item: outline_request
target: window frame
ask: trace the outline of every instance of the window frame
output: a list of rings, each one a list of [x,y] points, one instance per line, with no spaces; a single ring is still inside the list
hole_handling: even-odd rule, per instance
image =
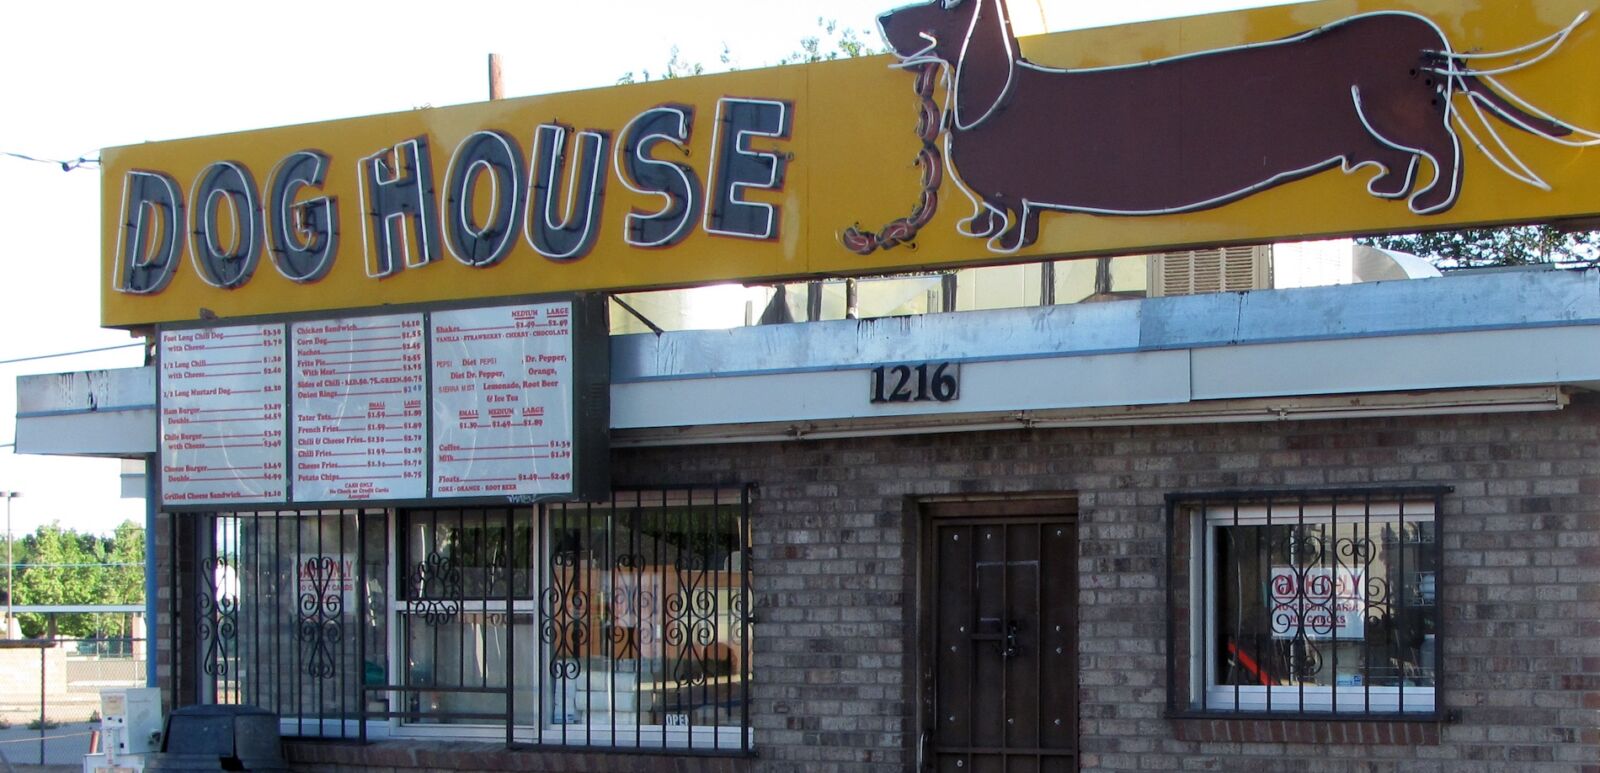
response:
[[[528,571],[531,596],[514,595],[511,614],[530,616],[535,651],[532,663],[520,659],[514,647],[509,654],[517,690],[531,684],[536,697],[531,720],[519,714],[511,719],[509,736],[513,741],[547,748],[657,750],[672,753],[749,753],[755,745],[748,707],[748,682],[737,724],[697,725],[686,727],[589,721],[570,724],[556,723],[546,702],[551,685],[550,664],[557,655],[538,639],[544,600],[551,578],[550,551],[558,511],[571,509],[593,514],[639,510],[646,511],[703,506],[734,509],[744,556],[738,561],[740,588],[723,589],[730,597],[741,590],[744,597],[743,669],[750,673],[749,652],[754,622],[749,560],[753,544],[750,532],[754,485],[697,487],[671,486],[616,490],[608,501],[593,503],[555,503],[533,507]],[[406,617],[421,614],[410,594],[405,573],[410,557],[406,546],[412,519],[418,512],[476,511],[480,508],[447,506],[395,509],[389,521],[390,586],[388,604],[390,672],[398,675],[405,666]],[[381,721],[380,737],[427,739],[497,739],[508,736],[506,724],[489,720],[437,723],[394,717]],[[504,614],[508,602],[501,595],[467,596],[459,613]],[[406,693],[394,691],[384,693],[394,706]],[[597,656],[594,651],[585,651],[585,660]],[[509,538],[517,539],[515,528]]]
[[[1196,492],[1168,494],[1166,498],[1167,556],[1168,670],[1167,715],[1172,718],[1228,718],[1437,721],[1447,716],[1441,703],[1447,680],[1442,593],[1444,498],[1453,487],[1413,487]],[[1304,514],[1305,524],[1343,524],[1351,511],[1391,524],[1414,516],[1432,523],[1432,560],[1434,570],[1434,686],[1314,685],[1310,686],[1217,685],[1217,655],[1213,639],[1219,616],[1216,536],[1224,525],[1266,525],[1268,511],[1279,512],[1286,507]]]

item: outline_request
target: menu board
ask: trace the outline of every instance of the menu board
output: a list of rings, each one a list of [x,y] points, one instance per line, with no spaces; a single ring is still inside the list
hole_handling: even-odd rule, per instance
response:
[[[426,497],[424,322],[421,313],[296,322],[290,327],[293,357],[293,492],[296,502],[419,499]]]
[[[159,371],[162,503],[176,505],[284,502],[286,497],[283,443],[285,428],[284,325],[268,324],[161,331],[159,342]]]
[[[431,371],[434,444],[432,474],[434,497],[531,496],[572,493],[572,303],[561,302],[435,312],[431,316]]]

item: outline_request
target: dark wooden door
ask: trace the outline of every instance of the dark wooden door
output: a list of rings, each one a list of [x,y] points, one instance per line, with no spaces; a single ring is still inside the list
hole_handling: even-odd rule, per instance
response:
[[[933,517],[930,522],[923,620],[923,731],[920,754],[924,769],[948,773],[1064,773],[1077,770],[1077,558],[1075,520],[1071,515],[1001,517]]]

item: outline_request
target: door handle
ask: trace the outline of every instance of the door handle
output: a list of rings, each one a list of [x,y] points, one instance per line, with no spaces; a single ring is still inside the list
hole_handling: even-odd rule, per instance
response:
[[[1004,640],[995,642],[997,649],[1002,658],[1010,658],[1019,655],[1018,630],[1018,626],[1014,621],[1007,624]]]
[[[1015,657],[1020,654],[1019,633],[1019,625],[1015,622],[1008,622],[1004,628],[1004,633],[984,634],[972,634],[970,638],[974,641],[985,641],[992,642],[996,653],[1003,658]]]

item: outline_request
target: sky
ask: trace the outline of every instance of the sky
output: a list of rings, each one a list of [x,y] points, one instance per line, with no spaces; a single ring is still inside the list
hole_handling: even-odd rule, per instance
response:
[[[407,0],[299,4],[208,2],[87,3],[54,1],[10,4],[0,35],[0,151],[62,161],[95,155],[105,147],[479,101],[487,97],[486,54],[502,54],[507,97],[613,85],[627,71],[660,71],[678,45],[681,59],[716,71],[725,46],[737,68],[772,65],[818,31],[819,17],[859,30],[873,30],[876,15],[904,3],[894,0],[689,0],[672,4],[621,0],[420,3]],[[131,343],[128,333],[99,328],[99,173],[0,156],[0,361]],[[12,504],[13,529],[21,534],[51,521],[103,533],[126,519],[143,520],[143,500],[120,499],[117,461],[12,455],[16,375],[139,366],[140,349],[129,349],[0,365],[0,490],[22,493]],[[1011,16],[1019,35],[1275,4],[1269,0],[1125,0],[1093,4],[1078,0],[1011,0]]]

